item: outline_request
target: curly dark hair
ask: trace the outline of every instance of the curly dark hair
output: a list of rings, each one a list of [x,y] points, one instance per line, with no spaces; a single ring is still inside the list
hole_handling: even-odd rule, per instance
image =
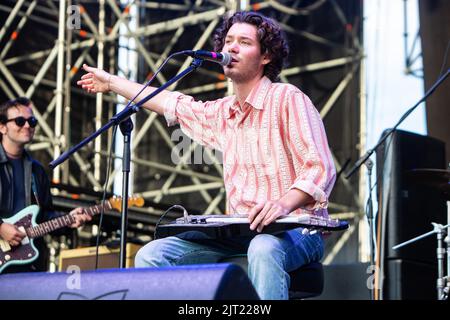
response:
[[[279,24],[272,19],[256,12],[246,11],[237,12],[223,21],[222,26],[217,29],[214,35],[214,51],[220,51],[223,49],[226,36],[232,25],[236,23],[245,23],[253,25],[257,28],[257,33],[259,38],[262,54],[267,53],[271,60],[264,68],[264,73],[271,81],[278,81],[280,72],[285,65],[289,53],[289,49],[286,37]]]

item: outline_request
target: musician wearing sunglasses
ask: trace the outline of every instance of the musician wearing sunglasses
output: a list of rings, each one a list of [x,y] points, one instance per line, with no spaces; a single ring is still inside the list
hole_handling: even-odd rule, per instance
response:
[[[60,215],[52,211],[52,200],[49,180],[41,164],[32,158],[29,153],[25,150],[25,146],[32,141],[38,121],[34,115],[32,103],[28,98],[22,97],[8,101],[0,106],[0,234],[0,238],[5,241],[12,247],[20,245],[26,235],[14,225],[3,221],[3,219],[12,217],[26,207],[35,203],[41,208],[37,217],[37,223],[43,222]],[[47,252],[45,242],[41,239],[36,239],[35,244],[39,252],[39,259],[28,265],[8,267],[3,273],[25,272],[32,271],[47,271]],[[76,208],[69,213],[75,216],[76,222],[70,226],[76,228],[92,218],[84,214],[82,208]]]

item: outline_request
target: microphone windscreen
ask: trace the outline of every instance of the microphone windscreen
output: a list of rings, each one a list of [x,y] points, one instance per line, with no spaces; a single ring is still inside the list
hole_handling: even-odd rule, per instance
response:
[[[230,64],[232,60],[232,58],[230,54],[225,52],[221,52],[221,53],[223,57],[221,64],[221,65],[226,66]]]

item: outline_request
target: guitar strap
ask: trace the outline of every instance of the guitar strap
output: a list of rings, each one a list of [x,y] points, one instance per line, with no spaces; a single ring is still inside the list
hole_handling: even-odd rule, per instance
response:
[[[40,207],[42,206],[40,205],[37,190],[37,185],[35,175],[33,171],[32,173],[32,182],[31,180],[32,187],[32,191],[36,201],[36,204]]]

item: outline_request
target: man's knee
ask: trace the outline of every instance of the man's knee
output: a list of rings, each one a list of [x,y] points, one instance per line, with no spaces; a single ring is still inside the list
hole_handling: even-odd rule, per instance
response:
[[[135,267],[138,268],[147,267],[149,266],[147,262],[146,251],[146,246],[150,244],[149,242],[148,244],[138,250],[135,256],[134,263]]]
[[[248,255],[249,259],[257,257],[275,257],[283,253],[282,247],[281,247],[277,238],[271,235],[267,234],[260,234],[255,236],[250,243],[248,250]]]
[[[135,257],[135,267],[139,268],[146,267],[155,267],[160,265],[163,261],[163,249],[165,245],[159,240],[153,240],[138,250]]]

